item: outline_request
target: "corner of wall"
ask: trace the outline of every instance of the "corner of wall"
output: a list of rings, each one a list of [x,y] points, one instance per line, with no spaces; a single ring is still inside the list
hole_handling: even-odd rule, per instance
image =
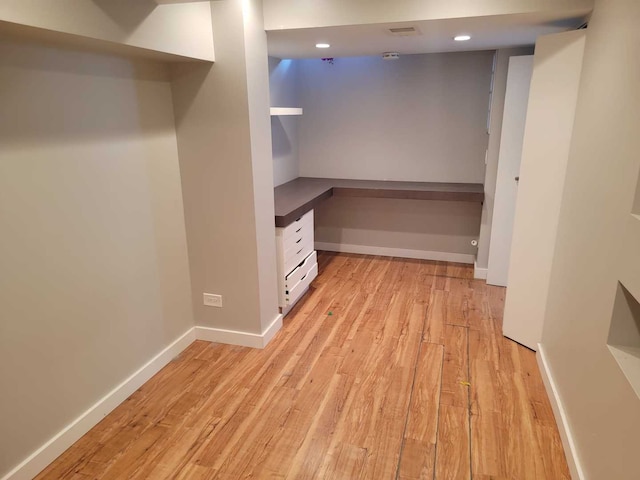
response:
[[[547,360],[543,344],[538,344],[538,349],[536,353],[536,358],[540,372],[542,377],[546,392],[551,404],[554,416],[560,435],[564,449],[566,460],[573,480],[584,480],[585,478],[574,439],[565,409],[565,407],[559,394],[554,377]]]

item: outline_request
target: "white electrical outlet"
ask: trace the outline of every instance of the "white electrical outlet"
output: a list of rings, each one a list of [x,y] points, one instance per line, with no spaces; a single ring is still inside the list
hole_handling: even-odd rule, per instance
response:
[[[220,295],[215,294],[203,293],[203,301],[204,305],[209,306],[218,307],[222,308],[222,296]]]

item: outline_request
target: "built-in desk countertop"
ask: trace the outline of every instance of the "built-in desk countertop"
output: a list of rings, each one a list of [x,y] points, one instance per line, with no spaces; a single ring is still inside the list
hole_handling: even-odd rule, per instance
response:
[[[300,177],[275,188],[275,227],[283,227],[289,224],[327,198],[335,196],[365,197],[407,199],[476,202],[484,202],[484,188],[482,184],[460,183],[440,183],[389,181],[357,180]]]

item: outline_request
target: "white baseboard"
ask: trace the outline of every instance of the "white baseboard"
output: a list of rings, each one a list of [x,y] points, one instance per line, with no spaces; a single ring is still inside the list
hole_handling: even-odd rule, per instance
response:
[[[191,328],[159,353],[143,366],[111,391],[62,430],[2,478],[2,480],[30,480],[38,474],[107,415],[119,405],[186,348],[196,339],[194,329]]]
[[[474,261],[474,278],[477,279],[481,279],[486,280],[487,278],[487,273],[488,269],[486,268],[480,268],[477,266],[477,262]]]
[[[322,242],[315,242],[315,249],[319,250],[348,253],[394,257],[442,261],[470,264],[474,264],[475,256],[470,254],[431,251],[372,246]]]
[[[563,445],[570,473],[573,480],[584,480],[585,478],[581,465],[566,413],[558,392],[552,373],[549,369],[544,350],[543,344],[538,344],[538,348],[536,356],[538,364],[548,397],[549,397]]]
[[[257,348],[263,349],[279,330],[282,326],[282,314],[278,314],[271,324],[265,330],[262,334],[257,334],[245,332],[207,327],[198,326],[194,327],[196,339],[201,340]]]

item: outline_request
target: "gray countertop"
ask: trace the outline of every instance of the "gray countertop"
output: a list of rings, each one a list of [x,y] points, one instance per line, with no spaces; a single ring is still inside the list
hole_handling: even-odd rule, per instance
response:
[[[460,201],[480,203],[484,201],[484,189],[483,184],[458,183],[409,182],[393,181],[358,180],[300,177],[275,188],[275,225],[280,228],[289,224],[327,198],[334,196],[366,197],[429,200]]]

